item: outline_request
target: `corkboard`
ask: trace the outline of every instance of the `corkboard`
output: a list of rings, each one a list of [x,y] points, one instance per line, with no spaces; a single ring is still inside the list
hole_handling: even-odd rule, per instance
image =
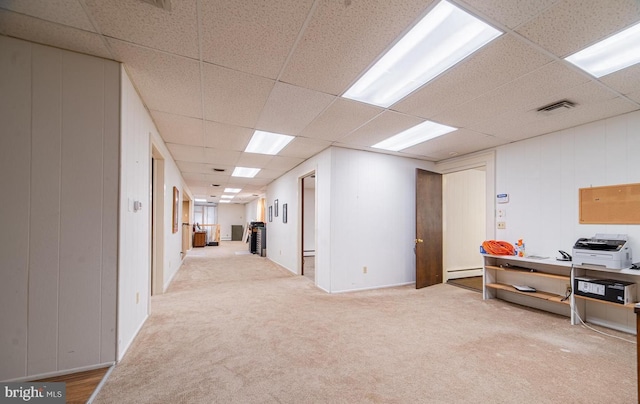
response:
[[[620,185],[598,187],[584,188],[579,189],[580,216],[579,220],[581,224],[640,224],[640,184],[624,184]]]

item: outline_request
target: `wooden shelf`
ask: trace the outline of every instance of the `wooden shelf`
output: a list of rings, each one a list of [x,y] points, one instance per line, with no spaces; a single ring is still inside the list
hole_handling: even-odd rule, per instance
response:
[[[523,292],[516,290],[513,286],[504,284],[496,283],[490,283],[485,286],[492,289],[508,291],[514,293],[540,299],[563,304],[570,304],[569,298],[563,301],[564,297],[559,295],[546,292],[539,291],[533,292]]]
[[[617,307],[622,308],[633,310],[635,307],[635,303],[621,304],[593,298],[575,294],[577,295],[574,295],[575,298],[580,299],[597,302],[598,303],[602,303],[610,305]]]
[[[543,272],[533,271],[529,268],[517,267],[503,267],[488,265],[485,266],[486,269],[498,270],[507,272],[511,272],[520,274],[531,275],[540,277],[544,277],[554,279],[569,280],[570,276],[566,275],[562,275],[554,274]]]

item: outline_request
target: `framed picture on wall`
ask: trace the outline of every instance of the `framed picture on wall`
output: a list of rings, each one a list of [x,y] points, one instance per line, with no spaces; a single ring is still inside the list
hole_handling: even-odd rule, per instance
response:
[[[173,206],[172,227],[172,233],[177,233],[178,231],[178,218],[179,210],[178,212],[179,202],[179,193],[178,189],[174,185],[173,190]]]
[[[272,206],[269,206],[268,209],[268,221],[271,222],[272,222],[272,215],[273,211]]]
[[[278,199],[275,199],[274,202],[274,216],[277,217],[278,217]]]
[[[283,204],[283,223],[287,223],[287,204]]]

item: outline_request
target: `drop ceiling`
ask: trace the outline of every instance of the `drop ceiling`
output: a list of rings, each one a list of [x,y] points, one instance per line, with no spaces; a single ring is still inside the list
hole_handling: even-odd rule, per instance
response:
[[[341,98],[341,94],[416,21],[434,6],[434,0],[283,0],[261,1],[214,0],[170,0],[170,12],[145,0],[0,0],[0,34],[123,62],[194,196],[217,202],[225,187],[243,188],[233,201],[245,203],[264,193],[268,184],[306,159],[333,145],[381,153],[369,146],[427,119],[461,129],[446,135],[391,154],[431,161],[439,161],[640,109],[640,64],[596,80],[566,62],[562,58],[640,21],[640,0],[450,0],[454,3],[506,33],[399,102],[386,109]],[[292,135],[297,137],[277,156],[243,153],[255,129]],[[576,107],[551,116],[536,112],[539,107],[567,99]],[[255,178],[231,178],[235,165],[262,169]]]

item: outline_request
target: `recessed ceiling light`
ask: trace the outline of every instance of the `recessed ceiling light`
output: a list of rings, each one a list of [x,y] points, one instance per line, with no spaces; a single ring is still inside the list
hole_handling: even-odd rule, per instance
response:
[[[262,154],[275,155],[283,149],[290,141],[294,139],[294,136],[286,135],[256,130],[254,133],[250,141],[245,150],[245,152],[252,153],[258,153]]]
[[[451,132],[457,130],[456,128],[440,124],[430,121],[426,121],[380,142],[370,147],[394,151],[398,151]]]
[[[200,198],[195,198],[194,201],[197,202],[205,202],[208,200]]]
[[[220,200],[219,203],[229,203],[232,201],[228,200]]]
[[[221,195],[221,198],[226,199],[230,199],[234,198],[234,195]]]
[[[231,176],[238,177],[252,178],[261,170],[258,168],[236,167],[233,172]]]
[[[343,97],[387,108],[422,86],[502,34],[503,33],[445,0],[438,4],[369,69],[359,80],[344,93]]]
[[[640,62],[640,22],[610,37],[565,58],[569,62],[584,70],[597,78],[610,74]]]
[[[242,190],[239,188],[226,188],[225,187],[224,192],[229,193],[238,193]]]

